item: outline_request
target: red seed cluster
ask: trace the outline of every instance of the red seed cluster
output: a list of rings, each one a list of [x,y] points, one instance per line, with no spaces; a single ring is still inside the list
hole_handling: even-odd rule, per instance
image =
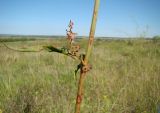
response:
[[[66,29],[67,39],[69,40],[70,44],[72,44],[74,40],[76,35],[77,35],[77,33],[73,33],[72,31],[74,23],[70,20],[68,27],[69,27],[69,30]]]

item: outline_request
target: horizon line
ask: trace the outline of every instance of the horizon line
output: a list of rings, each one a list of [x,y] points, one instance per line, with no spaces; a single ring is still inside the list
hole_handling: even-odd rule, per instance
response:
[[[63,37],[67,36],[65,35],[47,35],[41,34],[43,35],[39,34],[0,34],[0,36],[45,36],[43,37],[48,36],[54,37],[52,36]],[[95,36],[95,38],[153,38],[154,36],[153,37],[149,37],[148,35],[148,37],[136,36],[129,36],[131,37],[125,36]],[[80,35],[78,36],[75,37],[88,37],[90,36],[82,35]]]

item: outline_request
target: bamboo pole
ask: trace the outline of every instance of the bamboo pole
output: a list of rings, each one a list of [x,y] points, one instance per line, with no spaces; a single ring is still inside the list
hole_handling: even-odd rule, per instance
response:
[[[88,43],[88,46],[86,50],[86,54],[84,59],[82,63],[83,63],[83,65],[80,70],[80,75],[78,87],[77,96],[76,100],[75,113],[80,113],[80,106],[82,101],[83,93],[83,89],[84,79],[86,72],[85,70],[84,72],[84,67],[88,65],[88,61],[91,54],[91,52],[93,44],[95,31],[96,27],[96,23],[97,19],[98,11],[100,0],[95,0],[94,9],[93,13],[91,26],[90,31]]]

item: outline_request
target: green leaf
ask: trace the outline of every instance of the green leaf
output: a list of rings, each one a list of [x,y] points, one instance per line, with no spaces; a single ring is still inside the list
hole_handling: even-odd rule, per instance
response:
[[[44,48],[45,48],[50,52],[55,52],[62,53],[62,50],[54,47],[52,46],[44,46]]]

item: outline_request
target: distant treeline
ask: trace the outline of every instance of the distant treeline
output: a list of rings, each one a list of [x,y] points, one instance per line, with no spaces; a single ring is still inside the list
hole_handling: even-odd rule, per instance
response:
[[[0,37],[0,42],[9,42],[22,41],[28,41],[32,40],[32,41],[37,39],[35,38],[18,38],[14,37],[16,38],[11,37],[7,37],[3,38],[5,37]]]
[[[39,35],[1,35],[0,33],[0,42],[8,42],[23,41],[33,41],[39,39],[37,40],[49,39],[53,39],[51,38],[56,39],[62,39],[67,37],[63,36],[55,36]],[[137,37],[133,38],[125,37],[126,38],[120,37],[122,38],[118,37],[95,37],[95,40],[130,40],[134,39],[133,40],[137,39],[141,39],[143,38],[135,38]],[[160,36],[155,36],[151,38],[145,38],[143,39],[149,40],[154,40],[152,41],[156,42],[160,40]],[[85,36],[77,36],[76,39],[86,39],[89,37]]]
[[[41,35],[0,35],[0,41],[3,42],[1,41],[5,42],[9,42],[22,41],[33,41],[38,39],[39,40],[46,39],[49,38],[47,39],[54,38],[63,38],[66,36],[47,36],[43,35],[45,36]]]

